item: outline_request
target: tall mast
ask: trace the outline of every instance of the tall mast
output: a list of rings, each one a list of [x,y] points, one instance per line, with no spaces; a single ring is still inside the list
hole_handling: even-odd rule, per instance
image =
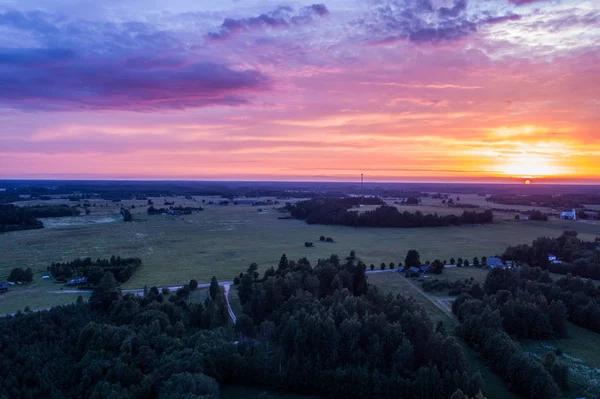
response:
[[[363,184],[364,178],[363,180],[363,175],[361,172],[361,191],[360,189],[361,200],[360,205],[362,208],[363,204],[363,199],[364,195],[363,190]]]

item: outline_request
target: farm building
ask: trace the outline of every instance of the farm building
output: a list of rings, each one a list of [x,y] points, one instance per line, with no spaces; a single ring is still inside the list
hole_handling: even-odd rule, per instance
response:
[[[4,293],[8,291],[8,284],[7,286],[6,282],[0,282],[0,293]]]
[[[500,258],[494,257],[492,257],[487,259],[487,266],[488,264],[489,268],[493,268],[497,267],[502,266],[502,261]]]
[[[577,216],[575,208],[574,210],[573,208],[571,212],[562,212],[560,215],[560,219],[569,220],[577,220]]]

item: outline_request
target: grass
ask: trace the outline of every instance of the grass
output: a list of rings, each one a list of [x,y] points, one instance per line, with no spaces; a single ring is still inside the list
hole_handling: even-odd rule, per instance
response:
[[[368,274],[368,281],[379,288],[382,292],[386,293],[390,292],[394,294],[400,293],[404,295],[412,297],[419,305],[423,306],[434,323],[436,323],[441,320],[451,330],[455,327],[455,322],[436,306],[425,296],[418,291],[399,274],[400,273],[384,273]],[[420,284],[415,278],[413,281],[415,285],[420,286]]]
[[[548,222],[523,222],[505,221],[483,226],[407,229],[356,228],[341,226],[308,225],[302,221],[277,219],[282,214],[269,207],[263,207],[263,212],[250,205],[204,205],[205,211],[185,216],[146,215],[145,201],[128,200],[121,203],[127,207],[135,204],[133,223],[120,222],[118,216],[118,204],[99,200],[92,201],[91,215],[48,223],[49,228],[0,234],[0,281],[7,276],[13,267],[30,267],[39,272],[44,271],[52,261],[60,262],[69,261],[79,257],[105,258],[115,255],[140,257],[145,264],[123,288],[133,288],[183,284],[194,278],[203,284],[215,276],[221,281],[230,280],[254,262],[258,263],[260,272],[276,264],[283,252],[292,260],[305,256],[314,264],[316,260],[337,252],[342,258],[353,249],[365,263],[403,262],[408,249],[420,250],[422,260],[483,257],[502,253],[507,246],[530,242],[541,236],[557,236],[567,229],[577,229],[585,239],[592,239],[597,233],[600,224],[552,220]],[[27,299],[40,305],[61,300],[55,299],[44,301],[47,292],[31,290]],[[0,314],[19,306],[9,296],[0,300]],[[200,206],[202,197],[192,201],[180,198],[167,198],[177,205]],[[334,238],[335,243],[323,243],[318,240],[321,235]],[[162,208],[165,198],[154,198],[155,206]],[[314,247],[304,247],[306,241],[314,242]],[[206,203],[220,199],[205,197]],[[52,200],[57,203],[69,202],[62,200]],[[460,196],[467,203],[466,196]]]
[[[596,397],[600,396],[600,334],[582,328],[568,322],[568,338],[564,339],[550,340],[521,340],[521,344],[525,350],[542,359],[546,353],[557,348],[563,352],[561,359],[569,366],[571,390],[565,396],[566,398],[587,397]]]
[[[429,279],[437,278],[441,280],[446,279],[452,281],[459,280],[463,280],[466,278],[471,278],[471,277],[482,285],[485,281],[487,274],[489,270],[487,268],[467,267],[445,268],[441,275],[429,275]]]
[[[381,273],[379,274],[369,274],[368,279],[369,283],[373,284],[379,288],[384,292],[401,293],[406,296],[410,296],[418,303],[424,307],[432,321],[436,324],[439,319],[443,321],[448,332],[451,333],[456,325],[455,321],[451,319],[441,310],[436,306],[422,293],[415,289],[413,285],[409,284],[402,276],[397,273]],[[473,371],[479,371],[482,375],[486,389],[486,397],[489,399],[517,399],[518,397],[510,393],[500,377],[490,371],[489,369],[478,356],[476,352],[469,347],[464,341],[458,340],[465,354],[466,359]],[[420,283],[415,279],[413,279],[414,284],[420,288]],[[454,269],[447,269],[443,272],[445,273],[450,271]]]
[[[49,280],[44,280],[40,277],[46,273],[36,273],[32,284],[20,286],[11,286],[6,294],[0,294],[0,315],[22,311],[27,307],[33,310],[45,309],[49,307],[70,304],[74,303],[80,294],[86,301],[90,294],[85,292],[75,293],[48,294],[48,291],[60,290],[64,285],[56,284]]]

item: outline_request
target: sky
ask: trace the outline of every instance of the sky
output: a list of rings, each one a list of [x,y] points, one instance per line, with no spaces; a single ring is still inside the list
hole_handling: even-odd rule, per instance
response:
[[[0,0],[0,178],[180,179],[219,180],[357,180],[362,172],[371,181],[489,181],[512,179],[600,183],[600,2],[593,0],[328,0],[324,3],[297,1],[207,0]]]

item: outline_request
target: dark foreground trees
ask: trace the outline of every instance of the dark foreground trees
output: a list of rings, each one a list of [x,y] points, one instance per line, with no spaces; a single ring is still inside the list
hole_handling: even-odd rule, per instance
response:
[[[538,268],[523,267],[520,271],[508,270],[498,268],[490,271],[484,285],[485,294],[479,292],[476,297],[468,293],[461,294],[453,304],[453,311],[457,316],[461,324],[457,327],[457,333],[480,352],[488,361],[493,370],[506,380],[514,391],[526,397],[560,398],[559,387],[565,390],[568,386],[568,370],[561,362],[551,359],[543,363],[526,353],[511,337],[532,339],[562,337],[566,336],[566,319],[579,320],[579,314],[596,311],[600,314],[595,301],[600,295],[594,284],[584,284],[581,280],[568,277],[554,282],[547,273]]]
[[[312,267],[306,259],[281,261],[279,267],[267,269],[261,278],[253,266],[242,277],[240,289],[245,315],[240,315],[235,331],[229,327],[225,299],[217,285],[203,303],[188,302],[189,286],[166,297],[154,286],[144,296],[122,295],[110,273],[105,274],[89,302],[57,308],[50,311],[0,319],[2,354],[0,358],[0,397],[21,398],[47,397],[54,398],[219,398],[219,384],[258,385],[286,391],[345,398],[474,398],[483,387],[481,376],[471,371],[457,342],[446,335],[443,327],[434,329],[424,310],[411,299],[401,296],[383,295],[367,283],[363,264],[351,256],[343,265],[335,255]]]

